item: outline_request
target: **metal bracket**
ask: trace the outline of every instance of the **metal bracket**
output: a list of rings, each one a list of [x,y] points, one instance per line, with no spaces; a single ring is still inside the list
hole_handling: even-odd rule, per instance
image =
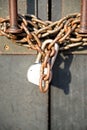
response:
[[[14,42],[9,39],[5,38],[7,37],[1,36],[0,39],[0,54],[20,54],[18,55],[23,54],[37,54],[37,51],[30,49],[29,48],[17,45],[18,44]]]
[[[26,48],[28,47],[19,46],[14,42],[9,39],[5,38],[7,37],[1,36],[0,37],[0,54],[37,54],[37,51]],[[3,17],[3,18],[7,16],[9,11],[7,10],[9,10],[8,7],[8,0],[4,1],[0,1],[0,16]],[[24,9],[24,5],[23,4],[21,5],[22,11],[26,11]],[[19,6],[20,8],[20,3]]]

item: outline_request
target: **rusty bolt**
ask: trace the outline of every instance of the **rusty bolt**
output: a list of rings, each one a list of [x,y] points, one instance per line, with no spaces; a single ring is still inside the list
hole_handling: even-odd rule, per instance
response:
[[[8,45],[5,45],[4,48],[7,52],[10,48]]]

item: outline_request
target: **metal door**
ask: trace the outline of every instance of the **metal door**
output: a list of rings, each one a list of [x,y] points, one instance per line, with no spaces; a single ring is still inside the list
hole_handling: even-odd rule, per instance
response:
[[[27,81],[26,75],[28,67],[35,61],[36,56],[36,52],[31,50],[29,51],[26,49],[17,46],[10,41],[3,37],[0,37],[0,54],[1,52],[0,59],[0,130],[37,130],[35,129],[42,130],[87,130],[87,94],[87,79],[86,81],[87,73],[87,60],[86,55],[76,55],[66,54],[60,53],[57,58],[55,64],[53,68],[53,78],[50,87],[49,91],[45,94],[40,93],[37,87]],[[76,12],[80,12],[80,0],[31,0],[18,0],[18,9],[19,13],[27,13],[34,14],[44,20],[50,19],[50,20],[54,21],[68,14]],[[8,15],[8,0],[0,0],[0,16],[4,17]],[[8,45],[10,49],[6,51],[6,45]]]
[[[66,55],[60,54],[57,59],[54,68],[54,77],[52,82],[51,91],[51,100],[50,98],[51,104],[50,102],[51,110],[51,130],[86,130],[87,128],[87,100],[86,102],[87,98],[87,80],[86,82],[87,74],[87,69],[86,65],[87,63],[87,59],[86,55],[69,55],[71,54]],[[79,0],[60,0],[58,5],[58,1],[54,0],[52,0],[52,16],[51,16],[54,21],[58,19],[58,17],[65,16],[68,14],[70,14],[76,12],[80,12],[81,1]],[[58,15],[58,11],[60,12]]]
[[[43,129],[47,130],[48,128],[48,93],[44,94],[41,94],[36,86],[28,82],[27,77],[27,71],[29,66],[34,63],[36,56],[36,51],[28,50],[25,48],[18,46],[13,43],[8,39],[4,37],[0,37],[0,54],[1,52],[0,59],[0,130],[45,130]],[[41,2],[39,1],[41,3],[36,4],[34,0],[18,0],[18,12],[22,14],[30,13],[31,14],[35,14],[39,16],[37,17],[41,17],[42,16],[46,21],[47,17],[47,2],[46,0]],[[8,0],[2,1],[4,0],[1,0],[0,3],[0,15],[1,17],[5,17],[9,15],[8,6]],[[45,12],[40,15],[39,7],[40,8],[42,8],[42,11]],[[8,48],[10,49],[6,49],[6,46],[10,47]],[[38,8],[38,12],[37,10]]]

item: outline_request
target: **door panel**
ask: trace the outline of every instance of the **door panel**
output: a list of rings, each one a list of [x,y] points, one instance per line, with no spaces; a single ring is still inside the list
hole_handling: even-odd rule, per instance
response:
[[[29,66],[33,63],[34,63],[36,57],[32,55],[3,55],[1,56],[0,57],[0,130],[30,130],[28,129],[34,130],[38,129],[39,130],[43,129],[42,130],[46,129],[47,130],[48,125],[48,121],[47,117],[48,113],[48,95],[47,93],[45,94],[40,93],[38,86],[33,85],[33,84],[28,82],[27,77],[27,71]]]
[[[1,55],[0,56],[0,130],[47,130],[48,128],[48,93],[44,94],[40,93],[38,86],[32,84],[27,81],[27,71],[29,66],[34,63],[36,56],[37,52],[35,51],[29,50],[26,48],[24,48],[15,44],[10,40],[4,37],[0,37],[0,54],[3,54]],[[39,15],[37,16],[40,17],[40,14],[36,9],[41,10],[39,9],[42,3],[44,4],[44,7],[41,9],[43,13],[44,9],[45,9],[45,13],[43,14],[42,12],[41,16],[42,18],[47,19],[47,1],[45,0],[40,4],[38,0],[38,4],[37,6],[34,0],[18,0],[18,13],[25,14],[27,13]],[[9,15],[8,10],[8,0],[4,0],[6,1],[1,0],[0,3],[0,17],[5,17]],[[5,45],[7,45],[9,46],[9,50],[5,50]]]
[[[86,107],[87,93],[87,83],[86,79],[87,75],[87,69],[86,65],[87,63],[87,59],[86,55],[70,55],[59,54],[56,60],[56,62],[53,69],[53,78],[51,88],[51,126],[51,130],[86,130],[87,128],[87,111]],[[61,5],[62,14],[59,10],[59,13],[61,16],[62,17],[66,15],[71,13],[80,12],[80,0],[62,0],[62,7]],[[53,7],[58,4],[58,2],[57,0],[54,4],[55,0],[53,0]],[[52,17],[54,21],[58,19],[52,15]]]

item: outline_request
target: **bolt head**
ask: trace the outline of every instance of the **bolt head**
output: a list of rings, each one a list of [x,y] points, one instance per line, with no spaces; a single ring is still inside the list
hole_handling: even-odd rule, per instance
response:
[[[23,30],[15,26],[13,26],[9,28],[5,31],[8,33],[16,34],[17,33],[21,33],[22,31]]]

